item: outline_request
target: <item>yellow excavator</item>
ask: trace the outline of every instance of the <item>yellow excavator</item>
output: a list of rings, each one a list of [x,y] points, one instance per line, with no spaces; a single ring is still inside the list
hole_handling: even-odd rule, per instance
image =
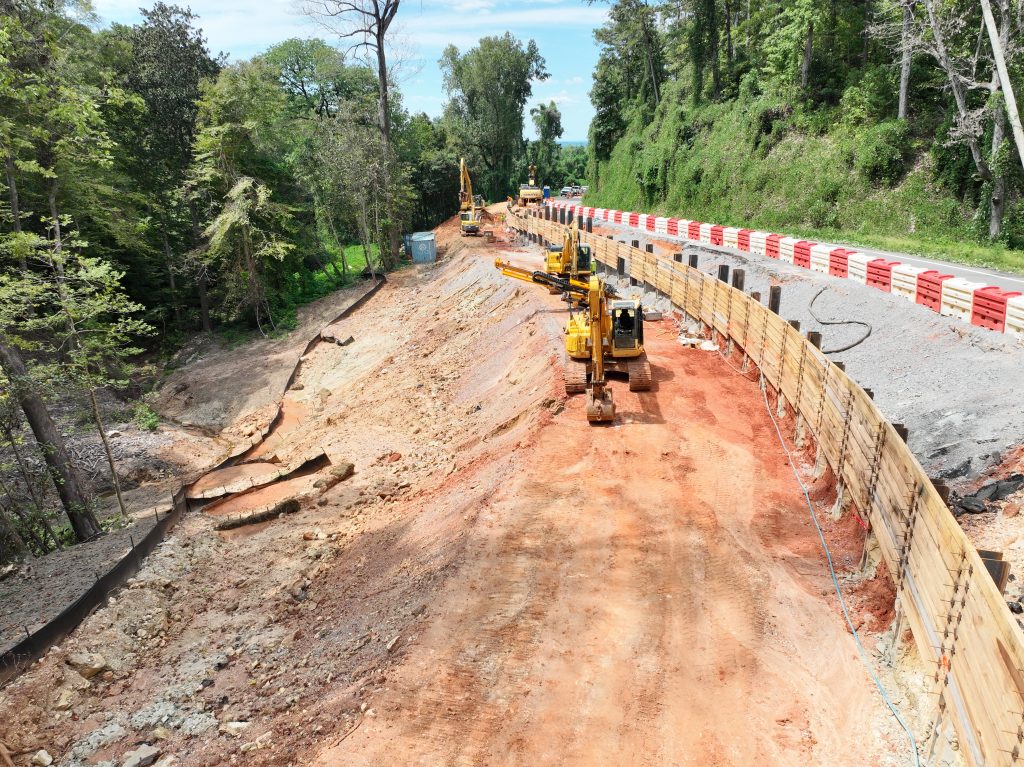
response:
[[[531,164],[528,168],[528,184],[521,184],[519,188],[518,205],[525,207],[531,204],[539,205],[543,199],[543,191],[537,184],[536,178],[537,174],[537,168],[535,164]]]
[[[494,264],[505,276],[558,289],[577,302],[570,314],[566,329],[566,357],[564,369],[565,390],[568,395],[587,392],[587,420],[592,423],[611,422],[616,415],[611,389],[607,386],[606,373],[626,373],[631,391],[648,391],[651,386],[651,370],[643,344],[643,311],[639,299],[620,299],[612,287],[594,274],[585,280],[558,277],[543,271],[532,271],[498,259]]]
[[[575,219],[564,231],[563,244],[549,246],[546,255],[546,261],[545,272],[558,278],[586,281],[592,272],[591,246],[581,244],[577,222]]]
[[[482,196],[473,194],[471,180],[468,167],[464,158],[460,158],[460,191],[459,195],[460,207],[460,228],[462,236],[479,234],[482,221],[482,213],[485,206]]]

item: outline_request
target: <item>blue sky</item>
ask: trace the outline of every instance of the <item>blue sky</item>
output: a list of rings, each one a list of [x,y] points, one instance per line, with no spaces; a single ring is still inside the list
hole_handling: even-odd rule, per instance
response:
[[[521,40],[534,39],[546,60],[551,79],[534,83],[532,104],[554,100],[563,114],[564,140],[585,140],[593,111],[587,96],[598,52],[592,36],[593,29],[603,23],[607,13],[605,5],[590,6],[576,0],[405,0],[399,11],[392,59],[401,62],[398,76],[406,107],[411,111],[424,111],[433,116],[440,114],[445,96],[437,61],[448,42],[464,51],[474,46],[480,37],[510,32]],[[181,5],[189,5],[199,17],[212,52],[226,51],[232,59],[247,59],[277,42],[292,37],[322,37],[331,42],[329,33],[298,13],[294,0],[175,0]],[[93,5],[102,22],[135,23],[140,19],[139,6],[152,4],[141,0],[94,0]],[[534,136],[527,110],[526,136]]]

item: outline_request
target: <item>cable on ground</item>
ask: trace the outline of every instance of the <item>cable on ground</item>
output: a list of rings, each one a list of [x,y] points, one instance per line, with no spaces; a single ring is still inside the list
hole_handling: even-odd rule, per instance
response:
[[[885,704],[906,734],[910,744],[915,767],[921,767],[916,740],[912,732],[890,700],[882,684],[870,662],[857,630],[853,625],[835,570],[831,554],[813,507],[808,490],[797,470],[795,462],[785,442],[778,424],[768,401],[766,388],[761,388],[766,409],[771,419],[782,447],[786,455],[795,478],[804,494],[805,500],[825,553],[831,578],[845,619],[854,639],[863,663]]]
[[[823,320],[815,313],[813,307],[815,302],[821,294],[827,290],[827,287],[821,287],[811,300],[808,307],[809,312],[814,319],[820,324],[824,326],[847,325],[859,325],[865,328],[864,334],[859,338],[853,342],[844,346],[836,348],[822,350],[824,354],[831,354],[849,350],[860,344],[870,336],[873,329],[871,324],[864,321],[856,320]]]
[[[831,579],[845,619],[854,639],[862,662],[886,706],[907,735],[915,767],[921,767],[916,740],[912,732],[890,700],[880,680],[871,664],[861,640],[859,633],[853,624],[836,573],[831,553],[818,520],[807,488],[800,476],[793,457],[786,444],[777,421],[768,400],[766,387],[761,387],[765,406],[795,478],[802,491],[812,520],[825,553]],[[723,359],[737,374],[747,378],[746,373],[732,364],[723,352],[718,348],[718,353]],[[861,519],[855,515],[859,523],[867,530]]]

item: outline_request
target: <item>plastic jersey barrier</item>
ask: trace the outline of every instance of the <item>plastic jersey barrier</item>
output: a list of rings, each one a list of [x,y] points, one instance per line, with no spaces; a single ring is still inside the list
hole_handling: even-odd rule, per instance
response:
[[[849,277],[849,256],[856,252],[849,249],[839,247],[830,251],[829,258],[829,274],[833,276],[845,278]]]
[[[865,255],[858,252],[852,252],[847,255],[848,278],[866,285],[867,279],[867,267],[870,262],[876,260],[874,257]]]
[[[724,243],[724,233],[725,227],[720,225],[713,225],[710,229],[710,244],[717,246],[722,246]]]
[[[779,241],[779,252],[778,256],[779,260],[789,263],[795,263],[794,254],[795,246],[798,241],[796,238],[788,237],[781,237]]]
[[[830,254],[833,249],[832,246],[823,244],[814,244],[810,249],[810,264],[809,268],[813,271],[824,274],[830,274]]]
[[[740,229],[737,234],[737,245],[739,250],[746,252],[751,252],[751,237],[752,231],[748,229]]]
[[[754,231],[749,234],[750,252],[760,255],[767,255],[767,240],[769,236],[768,233],[758,231]]]
[[[942,299],[942,283],[954,277],[949,274],[942,274],[935,270],[925,270],[918,275],[916,296],[915,300],[917,304],[925,306],[936,312],[940,311]]]
[[[702,223],[698,221],[689,221],[687,228],[687,239],[694,241],[700,241]]]
[[[974,282],[955,277],[942,282],[940,314],[955,317],[970,323],[973,310],[974,293],[978,289],[986,286],[982,283]]]
[[[1007,303],[1010,298],[1021,296],[1021,292],[1011,291],[1006,291],[994,286],[985,286],[974,291],[971,319],[971,324],[1004,333],[1007,311]]]
[[[699,230],[699,241],[703,244],[712,245],[711,232],[714,225],[709,223],[701,223]]]
[[[673,236],[679,236],[679,220],[674,218],[668,218],[666,224],[667,234]]]
[[[911,302],[916,302],[917,292],[918,276],[928,269],[902,264],[897,264],[892,267],[891,276],[891,291],[893,295],[899,296]]]
[[[780,244],[783,236],[776,234],[770,234],[766,236],[765,247],[765,255],[775,259],[780,259]]]
[[[1020,338],[1024,338],[1024,296],[1016,296],[1008,299],[1004,332],[1013,334]]]
[[[816,244],[805,240],[800,240],[794,244],[794,265],[809,269],[811,266],[811,248]]]
[[[634,212],[629,212],[627,222],[628,226],[633,227],[637,227],[639,220],[639,214]]]
[[[738,236],[741,229],[734,227],[725,227],[723,234],[723,246],[730,247],[736,249],[738,248]]]
[[[891,289],[891,272],[893,267],[898,265],[900,262],[892,261],[887,261],[883,259],[874,259],[868,263],[866,275],[866,285],[889,293]]]

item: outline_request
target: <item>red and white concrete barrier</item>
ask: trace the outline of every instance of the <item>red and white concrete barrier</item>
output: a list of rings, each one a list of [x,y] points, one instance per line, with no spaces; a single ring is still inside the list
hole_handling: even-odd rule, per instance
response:
[[[777,259],[818,273],[852,280],[928,308],[945,316],[957,318],[976,326],[1014,335],[1024,340],[1024,295],[930,270],[863,254],[856,250],[773,233],[677,218],[578,205],[562,201],[547,201],[548,206],[558,209],[567,208],[575,215],[627,226],[657,235],[682,238],[711,247],[724,247]]]

